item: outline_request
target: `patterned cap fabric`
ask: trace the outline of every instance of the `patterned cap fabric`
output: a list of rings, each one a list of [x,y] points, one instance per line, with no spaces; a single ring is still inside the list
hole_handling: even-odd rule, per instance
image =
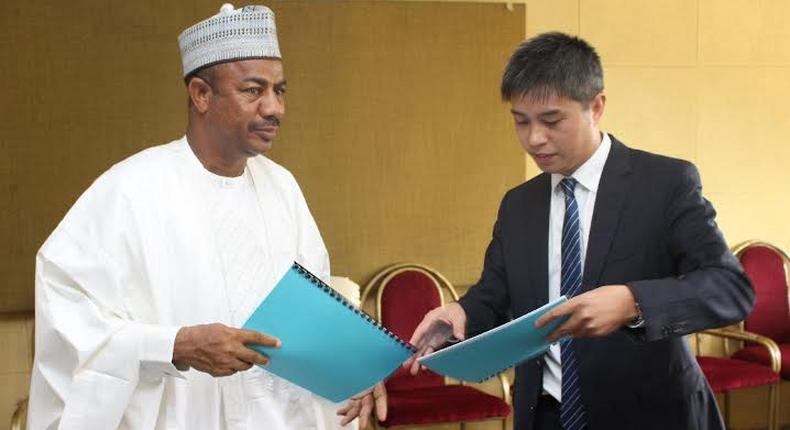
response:
[[[184,30],[178,38],[182,61],[184,77],[201,67],[222,62],[252,58],[282,58],[277,39],[274,13],[266,6],[245,6],[236,10],[232,4],[223,4],[219,13]]]

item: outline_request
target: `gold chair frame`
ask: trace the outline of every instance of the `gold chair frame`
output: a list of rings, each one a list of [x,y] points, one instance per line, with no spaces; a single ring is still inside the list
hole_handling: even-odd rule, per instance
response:
[[[704,334],[724,338],[723,349],[725,356],[729,357],[743,346],[745,342],[757,343],[768,349],[771,362],[771,370],[778,374],[781,370],[781,351],[775,341],[765,336],[746,331],[743,320],[741,322],[731,327],[720,329],[711,329],[700,332]],[[763,246],[775,251],[782,258],[786,284],[790,288],[790,257],[783,251],[777,247],[767,242],[758,240],[748,240],[733,247],[732,251],[738,259],[749,248],[755,246]],[[769,430],[779,430],[780,389],[781,378],[778,383],[769,385]],[[731,415],[731,400],[729,392],[724,392],[725,404],[725,419],[729,423]],[[699,352],[699,337],[695,336],[696,345]],[[729,340],[733,340],[737,346],[733,349]],[[790,301],[790,290],[787,297]]]
[[[729,342],[726,340],[734,340],[741,343],[746,342],[756,343],[765,347],[769,352],[771,359],[771,371],[778,374],[781,367],[781,353],[778,346],[772,339],[753,333],[742,330],[738,331],[728,328],[721,329],[710,329],[694,334],[694,340],[696,344],[696,349],[699,354],[700,348],[699,346],[700,342],[699,335],[708,335],[716,337],[723,338],[725,355],[729,358]],[[779,390],[781,382],[781,377],[778,382],[768,386],[769,392],[768,430],[779,430],[778,420],[779,404]],[[731,413],[732,409],[730,391],[724,391],[725,411],[725,422],[728,426],[731,421]]]
[[[443,289],[448,291],[453,301],[457,301],[459,297],[455,289],[450,281],[434,268],[426,265],[415,263],[395,263],[379,271],[371,280],[366,283],[364,288],[360,297],[361,304],[364,305],[369,296],[376,291],[375,312],[374,317],[379,321],[381,317],[381,301],[383,290],[380,286],[384,285],[394,277],[401,273],[408,271],[415,271],[420,272],[426,275],[432,280],[434,285],[437,289],[441,303],[445,303]],[[502,393],[502,398],[507,404],[512,406],[511,390],[510,383],[507,378],[502,372],[497,375]],[[507,430],[507,417],[501,419],[503,430]],[[460,422],[460,428],[463,430],[467,427],[464,422]],[[445,383],[454,382],[450,378],[445,378]],[[462,385],[466,384],[462,381],[458,381]],[[375,423],[376,428],[379,428],[378,423]]]
[[[11,421],[11,430],[23,430],[26,425],[27,411],[28,399],[26,398],[17,403],[17,406],[12,416]]]
[[[24,430],[27,424],[28,408],[29,396],[25,396],[24,398],[18,401],[11,418],[10,425],[10,430]],[[28,312],[14,312],[10,313],[0,314],[0,318],[4,319],[7,318],[17,318],[21,315],[28,314]],[[33,355],[35,355],[35,334],[34,336],[35,328],[33,325],[33,331],[31,329],[29,341]],[[31,316],[34,316],[31,311]]]

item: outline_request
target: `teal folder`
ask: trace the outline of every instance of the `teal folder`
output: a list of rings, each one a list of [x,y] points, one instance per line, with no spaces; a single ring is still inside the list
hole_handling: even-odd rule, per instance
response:
[[[253,313],[243,327],[277,337],[283,342],[280,348],[275,348],[249,345],[254,349],[270,357],[270,363],[262,368],[333,402],[340,402],[371,387],[388,376],[414,353],[413,347],[400,339],[297,263],[295,263]]]
[[[463,381],[472,382],[481,382],[508,368],[544,353],[549,349],[550,344],[544,339],[565,321],[568,317],[559,318],[537,330],[534,325],[539,317],[551,309],[568,300],[564,295],[560,298],[516,319],[488,331],[425,356],[418,358],[419,362],[435,372]]]

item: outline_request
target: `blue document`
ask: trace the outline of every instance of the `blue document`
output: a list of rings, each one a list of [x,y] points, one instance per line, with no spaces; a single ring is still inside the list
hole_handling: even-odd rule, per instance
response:
[[[550,346],[544,338],[566,321],[568,317],[559,318],[539,329],[535,329],[535,322],[542,314],[568,300],[564,295],[558,299],[516,319],[483,333],[428,355],[419,358],[418,361],[435,372],[463,381],[474,382],[481,382],[508,368],[546,352]]]
[[[270,363],[262,368],[333,402],[339,402],[371,387],[388,376],[414,353],[413,348],[383,327],[297,263],[294,264],[248,319],[243,328],[257,331],[279,338],[282,343],[281,348],[274,348],[250,345],[254,349],[270,357]]]

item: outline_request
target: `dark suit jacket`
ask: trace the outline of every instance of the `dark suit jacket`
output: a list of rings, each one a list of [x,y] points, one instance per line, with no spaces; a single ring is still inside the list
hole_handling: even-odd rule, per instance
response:
[[[723,429],[712,394],[683,335],[708,328],[727,325],[744,319],[753,305],[753,289],[715,224],[713,206],[702,197],[699,175],[692,163],[628,148],[612,136],[612,146],[601,177],[590,230],[583,279],[583,291],[609,284],[630,284],[647,324],[639,329],[624,328],[606,337],[578,339],[574,342],[578,363],[589,429]],[[509,191],[502,200],[480,281],[459,301],[468,316],[467,336],[489,329],[509,318],[522,315],[548,302],[548,235],[551,179],[546,172]],[[532,429],[533,411],[542,387],[543,356],[518,365],[514,385],[515,430]]]

